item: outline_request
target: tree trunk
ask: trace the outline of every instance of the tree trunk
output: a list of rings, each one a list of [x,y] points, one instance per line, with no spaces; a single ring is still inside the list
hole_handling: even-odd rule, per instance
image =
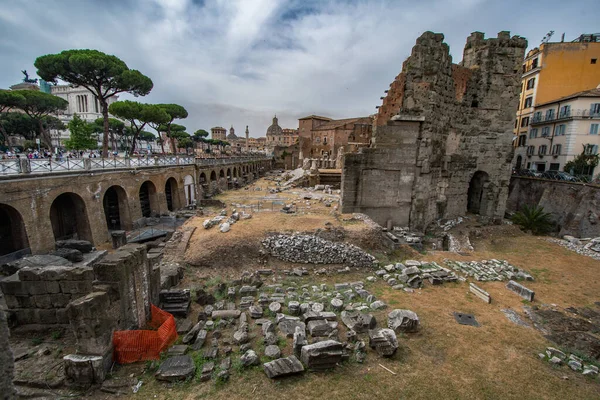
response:
[[[38,119],[38,123],[41,141],[47,146],[50,152],[52,151],[52,144],[50,135],[49,135],[45,129],[44,130],[43,124],[41,119]]]
[[[171,124],[168,124],[167,127],[167,136],[170,140],[171,144],[171,147],[173,154],[176,154],[176,152],[174,138],[171,137]]]
[[[102,113],[104,121],[104,128],[102,144],[102,158],[108,158],[108,146],[109,126],[108,105],[105,99],[101,99],[97,99],[100,101],[102,109]]]
[[[164,146],[164,140],[161,136],[160,139],[160,141],[162,152],[163,157],[165,153]],[[160,132],[159,135],[160,137]]]
[[[134,155],[136,141],[139,133],[141,131],[138,131],[134,133],[132,140],[132,142],[129,155],[132,156]]]
[[[111,130],[110,134],[112,143],[112,148],[113,152],[116,151],[117,147],[116,146],[115,136],[113,132]]]

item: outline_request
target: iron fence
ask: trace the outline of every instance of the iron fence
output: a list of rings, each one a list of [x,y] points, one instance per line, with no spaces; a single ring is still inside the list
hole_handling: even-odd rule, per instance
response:
[[[19,159],[13,159],[11,160],[4,160],[0,161],[0,174],[5,175],[17,174],[21,173],[21,167]]]

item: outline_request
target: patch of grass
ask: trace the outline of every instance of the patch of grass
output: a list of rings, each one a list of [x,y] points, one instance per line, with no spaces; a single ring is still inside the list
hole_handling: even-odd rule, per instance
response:
[[[213,287],[221,283],[222,283],[222,278],[219,276],[214,276],[216,277],[212,277],[205,282],[206,287]]]
[[[64,332],[61,330],[56,330],[51,333],[51,336],[53,340],[58,340],[63,337]]]
[[[43,339],[39,337],[36,337],[32,339],[31,342],[32,345],[35,346],[39,345],[43,343]]]

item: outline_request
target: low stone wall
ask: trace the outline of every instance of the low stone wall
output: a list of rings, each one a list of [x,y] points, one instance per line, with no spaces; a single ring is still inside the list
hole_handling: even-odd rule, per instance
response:
[[[600,236],[600,187],[568,182],[543,180],[524,177],[513,177],[510,182],[507,209],[513,212],[520,210],[525,205],[543,207],[545,212],[551,213],[560,229],[560,235],[571,235],[577,237],[595,237]]]
[[[27,267],[20,269],[18,273],[0,282],[0,287],[6,299],[7,308],[14,315],[17,325],[41,324],[45,325],[60,324],[70,324],[66,309],[70,302],[86,295],[92,291],[94,275],[94,270],[90,267],[62,267]]]

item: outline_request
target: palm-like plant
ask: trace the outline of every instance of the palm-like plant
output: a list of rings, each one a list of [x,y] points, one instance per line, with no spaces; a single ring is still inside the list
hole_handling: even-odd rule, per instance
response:
[[[524,205],[521,210],[515,213],[512,217],[512,222],[520,226],[524,230],[529,230],[534,234],[542,234],[551,230],[553,225],[551,214],[543,211],[543,207],[539,206],[532,206]]]

